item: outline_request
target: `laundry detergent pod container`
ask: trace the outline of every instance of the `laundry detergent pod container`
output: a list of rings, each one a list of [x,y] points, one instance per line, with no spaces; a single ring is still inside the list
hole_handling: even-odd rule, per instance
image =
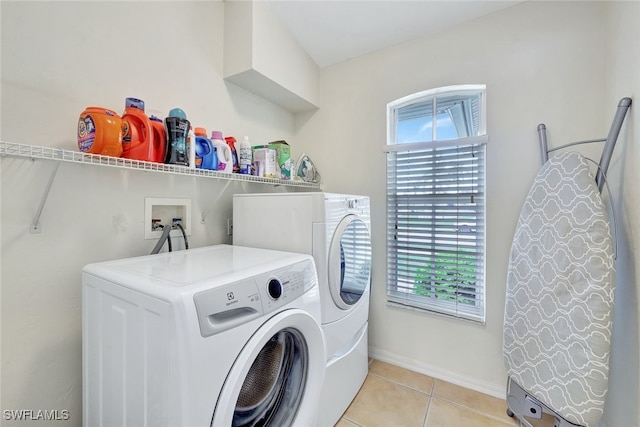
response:
[[[134,98],[126,98],[125,105],[125,111],[122,117],[123,122],[122,133],[122,140],[123,150],[122,157],[137,160],[155,162],[163,162],[165,146],[160,138],[154,138],[154,133],[152,123],[150,119],[146,114],[144,110],[144,101]]]
[[[81,113],[78,121],[77,140],[79,150],[86,153],[120,157],[123,151],[122,142],[122,118],[115,112],[105,108],[92,106],[87,108]]]

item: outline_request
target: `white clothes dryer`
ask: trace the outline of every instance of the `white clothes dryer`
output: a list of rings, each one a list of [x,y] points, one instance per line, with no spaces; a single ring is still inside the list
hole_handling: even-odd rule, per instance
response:
[[[318,418],[318,396],[322,387],[325,369],[324,337],[320,325],[321,308],[315,267],[311,256],[227,245],[209,247],[87,265],[83,270],[83,423],[84,427],[103,426],[178,426],[201,427],[258,426],[315,426]]]
[[[318,273],[322,308],[321,321],[326,343],[327,368],[321,399],[320,427],[333,426],[352,401],[365,380],[368,370],[368,341],[367,336],[370,290],[371,250],[369,197],[361,196],[316,192],[312,193],[282,193],[236,194],[233,202],[234,244],[303,253],[313,255]]]

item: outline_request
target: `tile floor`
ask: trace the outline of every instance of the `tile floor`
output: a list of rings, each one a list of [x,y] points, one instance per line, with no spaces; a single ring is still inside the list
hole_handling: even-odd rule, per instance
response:
[[[335,427],[498,427],[519,426],[518,420],[506,416],[506,401],[467,389],[386,363],[374,359],[369,365],[369,375],[358,394],[339,422]],[[554,426],[551,417],[546,417],[541,420],[531,420],[533,427],[541,427]]]

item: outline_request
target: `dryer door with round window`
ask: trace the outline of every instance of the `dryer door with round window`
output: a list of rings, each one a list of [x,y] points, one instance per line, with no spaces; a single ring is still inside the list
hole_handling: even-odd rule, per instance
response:
[[[270,319],[260,327],[245,346],[231,369],[218,400],[212,422],[212,427],[242,427],[255,426],[284,427],[296,425],[310,425],[317,417],[317,399],[324,376],[324,343],[321,329],[315,320],[306,312],[296,309],[283,311]]]
[[[369,229],[366,223],[356,215],[346,215],[338,225],[332,239],[329,251],[328,270],[330,292],[335,303],[339,308],[347,310],[353,307],[367,290],[370,284],[371,270],[371,241]]]

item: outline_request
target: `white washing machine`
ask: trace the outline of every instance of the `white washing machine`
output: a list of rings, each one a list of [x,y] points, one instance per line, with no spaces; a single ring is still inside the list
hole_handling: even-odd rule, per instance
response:
[[[311,256],[227,245],[202,248],[88,265],[83,270],[83,423],[84,427],[105,426],[227,427],[232,426],[313,426],[317,424],[319,394],[323,383],[325,368],[324,338],[320,325],[321,309],[316,271]]]
[[[316,192],[312,193],[285,193],[235,194],[233,201],[234,244],[303,253],[313,255],[318,273],[322,308],[321,320],[327,348],[327,369],[321,397],[320,427],[334,426],[351,402],[364,382],[368,371],[368,342],[367,338],[370,288],[371,252],[369,197],[361,196]]]

